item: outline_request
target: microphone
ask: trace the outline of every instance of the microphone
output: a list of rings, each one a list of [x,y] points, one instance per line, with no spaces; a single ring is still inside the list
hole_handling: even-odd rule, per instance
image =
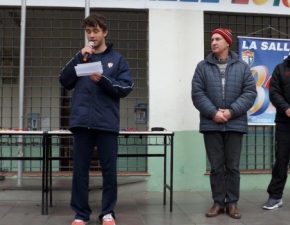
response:
[[[90,53],[86,52],[83,57],[83,62],[87,62],[87,61],[90,57]],[[89,44],[93,49],[94,46],[94,42],[90,41]]]

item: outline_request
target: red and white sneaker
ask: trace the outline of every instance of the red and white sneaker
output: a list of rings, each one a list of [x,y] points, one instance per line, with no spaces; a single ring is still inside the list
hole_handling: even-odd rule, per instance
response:
[[[116,225],[115,221],[112,215],[110,214],[105,214],[107,215],[103,216],[102,221],[102,225]]]
[[[75,219],[72,223],[71,225],[84,225],[88,224],[88,222],[81,220]]]

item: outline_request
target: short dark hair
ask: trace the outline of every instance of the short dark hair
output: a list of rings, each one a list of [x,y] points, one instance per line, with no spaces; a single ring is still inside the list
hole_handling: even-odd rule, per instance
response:
[[[85,18],[85,19],[83,23],[83,27],[85,28],[87,26],[94,27],[98,25],[99,25],[100,28],[104,31],[108,30],[107,29],[107,22],[106,18],[102,15],[97,13],[93,14],[92,14]]]

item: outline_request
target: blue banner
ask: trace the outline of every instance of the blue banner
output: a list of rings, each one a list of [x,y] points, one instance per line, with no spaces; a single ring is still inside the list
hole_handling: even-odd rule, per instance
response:
[[[269,85],[272,73],[276,65],[282,62],[290,53],[290,40],[276,39],[257,38],[247,37],[238,37],[239,43],[239,58],[247,62],[250,67],[252,74],[255,78],[257,91],[258,95],[252,108],[248,112],[248,121],[249,125],[274,125],[274,122],[276,110],[272,104],[269,99]]]

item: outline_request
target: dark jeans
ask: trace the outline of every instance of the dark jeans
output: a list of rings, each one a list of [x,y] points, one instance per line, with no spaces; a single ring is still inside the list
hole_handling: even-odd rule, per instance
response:
[[[87,221],[90,219],[91,211],[89,204],[89,171],[91,163],[94,147],[97,146],[98,153],[102,170],[103,183],[102,196],[102,211],[99,216],[100,220],[105,214],[112,213],[114,217],[114,209],[117,199],[117,174],[116,170],[118,142],[118,134],[110,132],[85,129],[86,128],[78,128],[73,131],[74,142],[73,157],[73,175],[71,201],[71,209],[76,212],[75,218]]]
[[[290,132],[276,130],[275,138],[276,140],[275,159],[275,163],[272,172],[272,178],[267,190],[268,193],[270,198],[278,199],[282,198],[284,188],[286,183],[287,177],[288,168],[290,152]]]
[[[238,132],[204,132],[204,139],[207,155],[211,166],[210,183],[211,183],[212,197],[214,201],[214,204],[218,204],[222,206],[232,205],[236,205],[239,199],[240,185],[240,175],[239,166],[242,143],[243,134]]]

